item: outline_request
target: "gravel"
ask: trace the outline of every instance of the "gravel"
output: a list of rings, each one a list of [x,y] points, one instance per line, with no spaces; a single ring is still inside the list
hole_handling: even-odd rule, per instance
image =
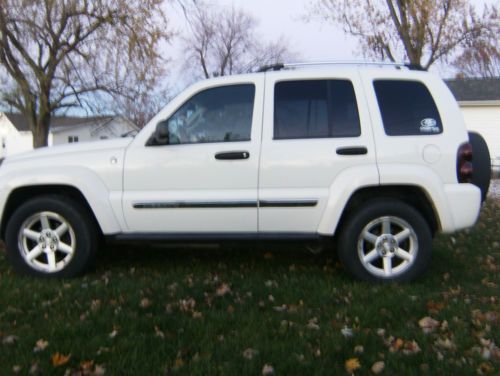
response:
[[[490,186],[488,194],[489,197],[495,199],[500,199],[500,179],[494,179],[496,180],[491,180]]]

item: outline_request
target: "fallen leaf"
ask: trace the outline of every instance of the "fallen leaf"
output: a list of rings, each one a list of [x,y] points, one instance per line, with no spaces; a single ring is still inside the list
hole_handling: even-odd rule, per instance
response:
[[[2,344],[7,345],[11,345],[15,343],[18,339],[18,337],[13,335],[8,335],[10,336],[5,336],[2,340]]]
[[[140,307],[145,309],[151,306],[152,304],[152,302],[147,298],[143,298],[140,302]]]
[[[342,328],[341,330],[341,334],[346,338],[354,337],[353,336],[353,331],[352,329],[347,327],[348,326],[344,326],[343,330]]]
[[[266,364],[263,367],[262,371],[262,375],[264,376],[273,375],[274,373],[274,369],[272,365]]]
[[[422,328],[423,332],[427,334],[432,332],[440,325],[439,321],[435,320],[432,318],[427,316],[427,317],[422,318],[418,323],[421,328]]]
[[[38,363],[33,363],[30,368],[29,373],[29,374],[34,375],[38,374],[40,372]]]
[[[113,339],[114,338],[118,335],[118,331],[117,328],[113,328],[113,331],[109,334],[109,338]]]
[[[364,347],[361,345],[357,345],[359,346],[355,346],[354,351],[355,353],[360,354],[364,352]]]
[[[96,365],[93,372],[93,376],[101,376],[105,374],[105,368],[101,365]]]
[[[19,365],[14,365],[12,369],[13,373],[17,374],[18,373],[22,370],[22,367]]]
[[[362,367],[358,359],[356,358],[351,358],[345,361],[345,369],[347,373],[352,374],[354,373],[354,371]]]
[[[35,353],[38,352],[43,351],[49,344],[49,342],[42,339],[39,339],[36,343],[36,344],[33,350]]]
[[[66,356],[57,352],[56,353],[52,355],[51,359],[52,361],[52,365],[55,367],[61,366],[65,364],[70,360],[71,356],[71,354],[70,354]]]
[[[436,302],[433,300],[431,300],[427,302],[426,307],[427,305],[427,310],[432,314],[436,314],[440,312],[445,307],[444,303],[440,302]]]
[[[258,356],[258,351],[252,348],[248,348],[243,351],[243,357],[248,360],[249,360],[253,359],[257,354]]]
[[[87,373],[92,370],[94,363],[94,361],[90,360],[88,361],[83,361],[80,363],[80,367],[83,372],[84,370],[84,373]]]
[[[159,329],[158,326],[155,326],[154,328],[155,332],[155,336],[162,338],[164,338],[165,337],[164,332]]]
[[[380,374],[384,369],[385,367],[385,363],[382,361],[378,361],[373,364],[371,368],[372,373],[376,374]]]
[[[320,326],[318,324],[318,319],[315,317],[309,320],[307,325],[305,326],[309,329],[315,330],[319,330],[320,328]]]
[[[274,257],[273,253],[269,252],[266,252],[264,255],[264,259],[269,260],[273,259]]]
[[[222,285],[218,287],[216,291],[216,295],[221,297],[231,292],[230,286],[227,283],[223,283]]]

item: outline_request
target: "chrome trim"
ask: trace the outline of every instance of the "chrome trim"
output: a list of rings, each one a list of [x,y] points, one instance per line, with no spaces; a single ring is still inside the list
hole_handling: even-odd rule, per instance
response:
[[[317,205],[318,201],[313,199],[304,199],[300,200],[269,200],[249,201],[225,201],[203,202],[172,201],[158,202],[141,202],[133,203],[133,209],[174,209],[197,208],[255,208],[260,207],[264,208],[275,207],[280,208],[303,207],[313,207]]]
[[[174,201],[170,202],[159,202],[137,203],[133,203],[133,208],[138,209],[167,209],[190,208],[257,208],[257,201],[233,201],[211,202],[196,202]]]
[[[259,203],[259,207],[313,207],[317,205],[318,201],[313,199],[305,199],[301,200],[260,200]]]

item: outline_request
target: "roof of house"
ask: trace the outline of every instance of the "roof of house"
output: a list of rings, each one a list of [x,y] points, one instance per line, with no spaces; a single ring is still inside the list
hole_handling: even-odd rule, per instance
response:
[[[475,78],[453,79],[445,81],[448,86],[454,95],[457,101],[496,101],[500,100],[500,77],[493,78]]]
[[[114,118],[110,116],[96,117],[79,117],[60,116],[51,118],[50,129],[56,131],[61,128],[65,129],[74,127],[83,126],[97,126],[102,124]],[[19,131],[30,131],[29,125],[27,119],[23,114],[13,113],[4,113],[15,127]]]

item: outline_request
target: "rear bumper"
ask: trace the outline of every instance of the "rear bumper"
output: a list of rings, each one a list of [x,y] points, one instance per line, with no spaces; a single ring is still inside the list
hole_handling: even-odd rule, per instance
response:
[[[451,223],[447,226],[442,228],[443,232],[448,233],[467,228],[473,226],[476,222],[479,216],[481,205],[481,192],[479,188],[471,184],[451,184],[449,185],[445,185],[444,190],[449,211]]]

